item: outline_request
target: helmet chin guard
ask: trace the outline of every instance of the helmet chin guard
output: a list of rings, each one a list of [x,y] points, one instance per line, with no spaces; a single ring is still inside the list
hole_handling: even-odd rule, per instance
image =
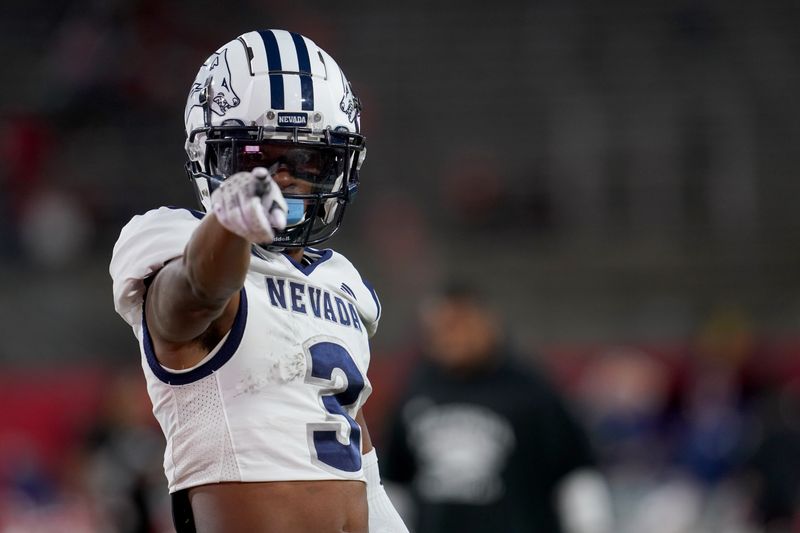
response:
[[[225,179],[238,171],[248,171],[257,166],[288,171],[297,185],[284,189],[284,196],[293,208],[293,217],[298,221],[277,233],[270,249],[297,247],[321,243],[331,237],[340,226],[347,206],[357,192],[360,168],[366,156],[365,138],[360,132],[360,102],[353,94],[349,83],[335,61],[312,41],[298,34],[280,30],[267,30],[246,33],[231,41],[212,54],[201,67],[190,90],[185,112],[187,172],[203,210],[210,211],[210,193]]]

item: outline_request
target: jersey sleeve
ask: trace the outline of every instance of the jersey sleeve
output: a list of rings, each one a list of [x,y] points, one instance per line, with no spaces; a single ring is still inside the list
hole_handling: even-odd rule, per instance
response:
[[[145,291],[145,279],[157,272],[169,261],[182,255],[186,244],[199,223],[202,214],[190,210],[163,207],[136,216],[123,228],[114,247],[109,270],[112,278],[115,310],[132,327],[141,322],[142,304]]]

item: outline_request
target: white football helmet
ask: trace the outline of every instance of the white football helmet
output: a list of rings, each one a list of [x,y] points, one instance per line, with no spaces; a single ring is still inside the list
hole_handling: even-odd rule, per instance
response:
[[[366,155],[365,138],[360,132],[360,102],[353,94],[349,82],[333,58],[306,37],[283,30],[265,30],[246,33],[224,45],[208,58],[199,71],[190,90],[185,111],[187,171],[205,211],[210,209],[210,194],[222,180],[240,171],[249,171],[256,167],[267,167],[272,173],[284,168],[304,186],[283,190],[289,207],[287,229],[277,232],[272,247],[284,248],[316,244],[331,237],[341,223],[346,206],[352,199],[358,187],[358,173]]]

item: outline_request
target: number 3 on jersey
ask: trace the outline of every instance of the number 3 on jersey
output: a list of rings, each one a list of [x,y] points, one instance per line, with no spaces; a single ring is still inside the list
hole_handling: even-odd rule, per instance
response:
[[[306,383],[321,386],[320,397],[322,404],[329,414],[330,422],[309,424],[309,445],[313,446],[312,455],[325,465],[347,472],[357,472],[361,467],[360,427],[353,418],[356,414],[355,407],[365,385],[364,377],[345,347],[332,340],[322,340],[318,338],[306,343],[305,350],[310,369],[305,379]],[[344,427],[343,421],[349,426],[349,440]],[[337,374],[341,377],[337,386]],[[337,436],[340,432],[342,439]]]

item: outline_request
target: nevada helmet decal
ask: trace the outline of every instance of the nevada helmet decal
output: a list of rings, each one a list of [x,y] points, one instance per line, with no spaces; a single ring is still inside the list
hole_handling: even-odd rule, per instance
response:
[[[227,59],[227,47],[221,51],[213,53],[204,64],[190,90],[190,98],[197,94],[202,94],[203,89],[208,85],[211,89],[211,96],[210,108],[212,112],[223,117],[229,109],[240,105],[240,99],[232,86],[230,69]]]

